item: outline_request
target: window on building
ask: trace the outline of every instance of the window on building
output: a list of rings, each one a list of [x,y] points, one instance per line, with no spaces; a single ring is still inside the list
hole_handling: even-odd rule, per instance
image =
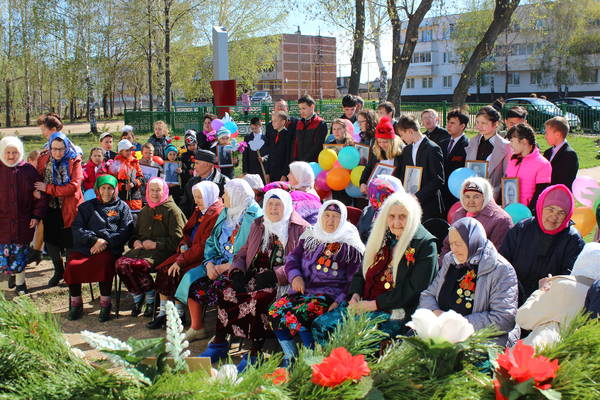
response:
[[[446,88],[451,88],[452,86],[452,77],[451,75],[449,76],[443,76],[443,87]]]
[[[450,52],[444,52],[443,55],[443,63],[451,63],[452,61],[452,53]]]
[[[413,78],[409,78],[405,79],[405,85],[407,89],[414,89],[415,87],[415,79]]]
[[[508,84],[511,85],[520,85],[520,72],[509,72],[508,75]]]
[[[543,75],[541,71],[531,71],[530,76],[530,84],[535,85],[541,85],[542,83]]]
[[[431,52],[415,52],[414,54],[413,52],[412,63],[418,64],[416,63],[430,63],[431,61]]]
[[[584,83],[598,83],[599,73],[599,69],[592,69],[592,71],[591,69],[586,77],[585,76]]]
[[[419,39],[423,42],[428,42],[432,41],[432,29],[425,29],[420,32],[421,34],[421,39]]]
[[[480,86],[485,87],[483,86],[487,86],[491,84],[491,80],[492,78],[491,74],[482,74],[480,80]]]
[[[426,77],[422,78],[422,88],[426,89],[427,88],[432,88],[433,84],[432,86],[433,81],[432,77]]]

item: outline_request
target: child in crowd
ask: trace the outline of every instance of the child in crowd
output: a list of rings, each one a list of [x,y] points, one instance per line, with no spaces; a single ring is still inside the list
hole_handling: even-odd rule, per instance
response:
[[[154,124],[154,134],[147,141],[154,146],[154,154],[159,157],[163,159],[165,158],[165,154],[164,150],[169,144],[171,140],[169,136],[169,129],[167,124],[163,121],[156,121]]]
[[[118,194],[121,199],[126,202],[132,211],[140,211],[143,205],[141,188],[144,182],[144,178],[138,161],[132,153],[134,146],[129,140],[124,139],[119,142],[118,147],[119,154],[115,158],[115,162],[110,165],[109,173],[117,178],[118,182]]]
[[[38,150],[34,150],[29,153],[27,160],[28,163],[35,167],[37,165],[37,161],[40,155],[40,151]]]
[[[102,149],[98,147],[95,147],[91,149],[89,158],[88,162],[84,165],[83,170],[83,178],[82,185],[84,192],[89,189],[93,189],[96,181],[97,176],[107,173],[107,167],[104,161],[104,157]]]
[[[264,182],[266,178],[263,173],[264,169],[264,164],[261,168],[257,151],[253,151],[251,147],[259,145],[262,140],[262,147],[259,148],[260,156],[264,158],[268,156],[266,145],[265,147],[266,137],[262,131],[262,121],[257,117],[253,117],[250,122],[250,127],[251,133],[245,136],[244,140],[249,144],[243,151],[243,160],[242,170],[244,174],[258,174]]]
[[[128,125],[124,125],[122,129],[122,132],[121,139],[126,139],[130,141],[134,146],[134,152],[141,151],[142,145],[135,140],[134,129],[132,126]]]
[[[179,151],[174,145],[170,145],[165,148],[166,157],[164,166],[164,178],[168,185],[170,194],[178,205],[182,194],[182,190],[180,182],[180,175],[183,173],[179,159]]]
[[[213,150],[217,156],[217,162],[222,174],[231,179],[233,179],[235,166],[238,166],[238,159],[233,150],[231,138],[231,132],[225,128],[220,128],[217,132],[217,141]]]
[[[180,176],[181,178],[181,187],[185,187],[187,183],[194,175],[194,163],[195,159],[194,155],[197,149],[198,149],[197,134],[194,130],[186,130],[184,140],[185,151],[180,155],[181,165],[182,172]]]
[[[354,141],[352,137],[354,130],[354,125],[347,119],[338,118],[333,120],[332,125],[332,136],[328,137],[327,144],[343,144],[347,146],[354,146]]]
[[[103,152],[104,157],[105,161],[112,160],[118,155],[112,150],[113,142],[113,138],[112,134],[108,132],[105,132],[100,135],[99,140],[100,146]]]

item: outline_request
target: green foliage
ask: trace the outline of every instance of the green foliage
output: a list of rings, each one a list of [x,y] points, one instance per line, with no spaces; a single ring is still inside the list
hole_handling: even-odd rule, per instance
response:
[[[377,355],[380,344],[383,340],[388,339],[388,335],[382,331],[378,329],[378,324],[385,320],[380,317],[374,318],[370,317],[366,314],[355,315],[350,310],[343,318],[341,323],[337,325],[329,340],[322,350],[317,346],[321,353],[327,355],[334,349],[340,347],[345,347],[352,355],[362,354],[368,357],[373,357]]]

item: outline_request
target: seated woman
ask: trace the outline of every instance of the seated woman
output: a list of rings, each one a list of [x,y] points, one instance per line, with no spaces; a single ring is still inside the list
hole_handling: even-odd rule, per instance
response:
[[[405,191],[401,181],[396,177],[389,175],[380,175],[372,179],[368,186],[368,193],[369,205],[364,208],[358,223],[358,228],[361,239],[364,243],[366,243],[370,234],[372,226],[386,198],[394,193],[399,192],[404,193]]]
[[[312,168],[308,163],[300,161],[295,161],[290,164],[288,177],[289,183],[292,189],[291,194],[294,208],[300,215],[305,220],[311,225],[315,224],[317,218],[318,210],[321,205],[321,201],[314,187],[315,177]]]
[[[116,270],[126,287],[133,296],[134,302],[131,315],[135,317],[142,312],[144,297],[145,301],[144,317],[151,317],[154,313],[155,291],[155,283],[150,273],[162,262],[177,251],[177,246],[183,235],[183,228],[186,222],[185,216],[169,195],[168,184],[161,178],[156,177],[149,180],[146,189],[146,196],[147,204],[140,212],[136,222],[133,236],[129,243],[130,250],[116,261]],[[178,311],[183,315],[183,308]]]
[[[202,306],[209,306],[217,304],[219,292],[223,289],[226,281],[225,272],[229,270],[234,256],[247,241],[253,221],[263,215],[263,211],[254,199],[254,193],[248,183],[242,179],[236,178],[225,183],[223,201],[224,205],[205,244],[203,259],[199,265],[184,274],[174,296],[181,302],[187,304],[190,312],[192,330],[188,331],[187,336],[190,340],[199,337],[205,337],[210,334],[204,331]]]
[[[107,322],[110,318],[111,304],[111,286],[115,271],[114,267],[115,261],[122,253],[125,245],[133,232],[133,220],[130,209],[127,204],[118,198],[116,190],[118,183],[116,178],[111,175],[102,175],[97,178],[94,186],[97,197],[81,204],[78,208],[78,213],[72,226],[73,236],[73,249],[68,254],[64,279],[69,286],[70,306],[68,320],[78,320],[83,314],[83,306],[81,294],[81,283],[99,282],[100,292],[100,322]]]
[[[515,328],[515,316],[517,308],[518,286],[514,269],[497,251],[493,244],[487,239],[484,227],[475,219],[467,217],[454,222],[451,227],[448,234],[451,251],[444,256],[441,268],[435,279],[427,289],[421,293],[419,307],[432,310],[437,316],[451,309],[464,316],[471,324],[476,331],[492,326],[505,333],[496,339],[498,345],[506,347],[510,332]],[[516,338],[517,334],[511,334],[511,338]]]
[[[437,256],[436,239],[420,223],[422,210],[415,197],[406,193],[395,193],[386,199],[380,212],[377,217],[367,244],[361,270],[354,275],[349,291],[350,301],[348,306],[358,313],[368,312],[373,316],[381,317],[385,319],[379,328],[392,337],[405,332],[405,325],[417,307],[420,293],[430,285],[437,271]],[[326,314],[314,322],[313,331],[319,342],[325,342],[330,331],[341,320],[341,315],[333,317]]]
[[[456,221],[467,216],[476,219],[481,223],[485,230],[487,239],[491,241],[497,249],[500,249],[506,235],[509,230],[513,225],[512,219],[508,213],[497,204],[493,198],[493,189],[488,180],[480,177],[470,177],[463,182],[460,194],[460,199],[461,207],[456,211],[452,217],[452,221]],[[443,258],[450,250],[448,237],[445,237],[440,257],[440,263]]]
[[[565,185],[555,185],[547,188],[540,194],[536,206],[536,216],[520,221],[507,233],[500,252],[515,269],[519,282],[519,305],[523,304],[526,299],[537,289],[539,280],[550,275],[567,275],[571,270],[575,261],[585,244],[582,238],[575,228],[570,220],[574,210],[574,197]]]
[[[540,348],[554,343],[560,340],[560,330],[569,324],[574,317],[582,310],[589,291],[594,282],[600,279],[600,243],[587,243],[575,262],[570,275],[560,275],[545,279],[540,284],[540,289],[536,290],[517,311],[516,322],[521,328],[532,331],[523,341],[527,344]]]
[[[295,249],[301,235],[309,224],[300,217],[293,209],[291,197],[288,193],[280,189],[274,189],[266,193],[263,205],[265,216],[254,220],[246,243],[233,258],[224,289],[219,292],[217,325],[215,337],[201,356],[208,356],[214,361],[227,356],[229,348],[226,338],[227,334],[251,339],[250,352],[245,354],[238,366],[239,372],[243,371],[248,363],[255,363],[270,329],[268,321],[268,310],[275,299],[278,286],[288,284],[284,269],[284,263],[287,255]]]
[[[164,327],[166,323],[166,301],[172,299],[182,277],[186,272],[195,267],[203,261],[205,245],[224,206],[219,196],[219,186],[211,181],[202,181],[191,187],[196,207],[183,229],[183,236],[176,253],[156,267],[157,274],[156,279],[156,288],[160,297],[160,311],[155,320],[148,324],[148,328],[155,329]],[[194,329],[193,324],[188,333],[187,340],[205,338],[204,330]],[[180,307],[180,303],[176,301],[175,304]]]
[[[324,203],[319,212],[317,225],[307,229],[301,237],[297,247],[288,256],[285,266],[285,272],[292,287],[287,295],[276,301],[269,310],[274,330],[284,352],[287,361],[290,361],[297,352],[293,337],[297,332],[305,346],[313,348],[314,342],[310,329],[314,319],[346,302],[346,294],[353,276],[360,267],[364,250],[364,246],[354,225],[347,221],[347,208],[340,202],[333,199]]]

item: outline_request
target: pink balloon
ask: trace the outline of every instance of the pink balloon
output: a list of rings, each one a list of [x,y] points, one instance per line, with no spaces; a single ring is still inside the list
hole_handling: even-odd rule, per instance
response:
[[[317,176],[315,180],[315,187],[316,189],[324,192],[326,191],[330,191],[330,189],[326,182],[327,170],[322,170]]]
[[[340,160],[336,161],[335,162],[333,165],[332,169],[335,168],[343,168],[339,161]]]
[[[460,202],[461,201],[458,201],[452,205],[449,210],[447,216],[448,223],[451,224],[454,222],[454,215],[462,206]]]
[[[219,119],[216,119],[211,122],[211,126],[214,131],[218,131],[220,128],[224,126],[224,125],[223,121]]]
[[[572,187],[572,191],[575,198],[582,204],[588,207],[592,207],[594,203],[600,194],[600,186],[597,181],[593,178],[588,176],[578,176],[574,181]]]

